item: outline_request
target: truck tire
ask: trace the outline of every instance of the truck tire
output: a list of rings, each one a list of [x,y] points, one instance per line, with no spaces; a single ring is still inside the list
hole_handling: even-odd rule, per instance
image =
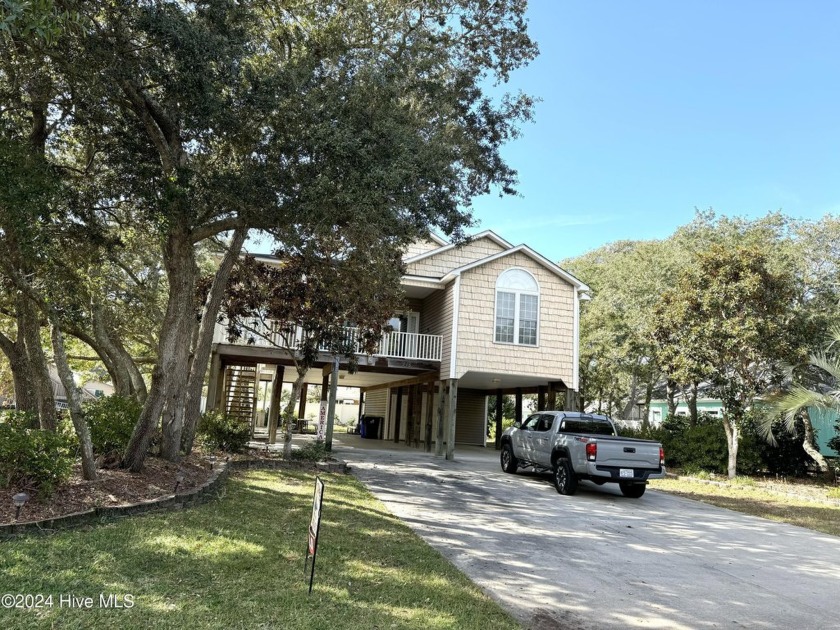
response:
[[[559,494],[570,496],[575,494],[578,485],[578,481],[573,469],[569,460],[565,458],[561,458],[556,461],[553,473],[553,479],[555,488]]]
[[[519,463],[513,452],[512,446],[509,442],[502,445],[500,459],[502,470],[507,473],[516,473]]]
[[[620,490],[625,497],[632,498],[640,498],[645,492],[646,488],[646,484],[619,483]]]

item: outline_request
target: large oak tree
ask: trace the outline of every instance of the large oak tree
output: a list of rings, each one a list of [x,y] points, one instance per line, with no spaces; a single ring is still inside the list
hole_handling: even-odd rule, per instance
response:
[[[535,56],[536,48],[527,35],[522,0],[344,1],[237,2],[216,0],[194,3],[156,1],[79,3],[81,33],[68,45],[63,62],[74,88],[77,124],[108,133],[88,133],[92,153],[122,186],[120,194],[140,209],[159,240],[169,292],[159,337],[158,356],[143,412],[123,462],[135,471],[142,466],[153,431],[163,417],[162,455],[175,459],[180,448],[190,380],[203,376],[210,335],[196,334],[197,321],[213,322],[218,301],[209,296],[198,319],[193,298],[197,281],[196,248],[203,242],[232,230],[264,229],[287,247],[298,247],[307,233],[337,234],[357,248],[399,248],[433,228],[456,235],[467,222],[470,199],[495,185],[509,193],[516,175],[502,160],[498,148],[516,134],[516,123],[530,116],[531,101],[524,95],[493,100],[482,91],[488,81],[506,81],[511,71]]]

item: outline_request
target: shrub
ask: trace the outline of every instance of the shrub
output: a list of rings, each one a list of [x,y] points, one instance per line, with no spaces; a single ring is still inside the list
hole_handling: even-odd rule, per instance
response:
[[[108,460],[114,460],[119,458],[125,450],[131,437],[142,408],[139,402],[132,398],[113,395],[106,397],[102,397],[84,404],[85,416],[89,425],[94,452],[103,456]]]
[[[701,413],[695,426],[691,426],[687,417],[670,417],[663,422],[662,427],[664,431],[660,439],[665,450],[666,466],[681,469],[689,473],[696,473],[700,471],[726,473],[728,465],[728,451],[724,428],[721,419]],[[742,474],[752,474],[761,470],[763,465],[760,455],[757,435],[752,423],[747,420],[742,428],[738,457],[738,472]]]
[[[33,490],[49,495],[56,486],[69,478],[75,459],[76,442],[74,436],[64,429],[54,432],[32,428],[33,419],[30,414],[13,411],[0,415],[0,487],[22,490]]]
[[[292,459],[294,460],[316,462],[325,460],[328,456],[324,441],[317,440],[306,444],[299,449],[292,451]]]
[[[220,450],[233,453],[243,451],[250,437],[250,422],[230,416],[219,410],[212,410],[202,415],[198,430],[198,434],[203,445],[212,450]]]
[[[635,428],[634,427],[626,426],[616,426],[619,435],[625,437],[639,439],[647,439],[662,442],[666,435],[666,430],[662,427],[655,427],[651,426]]]
[[[836,423],[834,426],[835,431],[835,435],[829,439],[827,443],[828,447],[840,455],[840,423]]]
[[[757,447],[765,469],[770,473],[791,476],[801,477],[806,475],[808,468],[812,461],[802,446],[805,435],[804,426],[800,419],[795,425],[795,433],[791,433],[784,428],[780,420],[775,422],[772,427],[773,434],[776,440],[776,445],[772,445],[756,434]]]

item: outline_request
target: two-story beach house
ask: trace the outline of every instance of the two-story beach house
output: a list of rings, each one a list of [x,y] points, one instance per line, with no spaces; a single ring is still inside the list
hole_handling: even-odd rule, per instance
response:
[[[305,380],[311,384],[322,384],[322,399],[326,399],[330,378],[337,378],[337,385],[360,388],[360,415],[381,418],[378,438],[431,448],[452,458],[455,444],[485,445],[488,395],[516,395],[520,415],[522,394],[537,394],[540,408],[577,408],[579,305],[589,287],[526,245],[515,246],[488,230],[457,246],[435,236],[410,246],[403,256],[407,271],[402,280],[409,307],[389,321],[394,331],[385,334],[373,356],[360,356],[358,371],[351,375],[341,364],[335,374],[334,359],[325,354]],[[213,350],[207,407],[250,418],[256,435],[276,426],[279,404],[278,385],[294,377],[289,352],[260,338],[254,343],[228,343],[222,326],[218,327]],[[272,401],[267,414],[257,419],[257,401],[261,397]],[[307,394],[303,392],[299,414],[302,419]]]

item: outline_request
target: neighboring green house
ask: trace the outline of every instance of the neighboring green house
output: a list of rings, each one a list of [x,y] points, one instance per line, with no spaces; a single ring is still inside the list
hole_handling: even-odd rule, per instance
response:
[[[832,457],[840,456],[840,453],[828,447],[828,443],[836,434],[835,429],[835,425],[840,420],[840,416],[837,412],[825,410],[825,411],[814,408],[809,408],[809,413],[812,425],[816,433],[817,440],[817,445],[821,453],[827,456]]]
[[[829,457],[838,457],[840,453],[828,447],[828,443],[835,435],[835,426],[840,420],[840,414],[832,411],[824,411],[814,408],[809,408],[810,417],[817,436],[817,445],[821,453]],[[657,426],[668,416],[668,405],[666,400],[651,400],[648,420],[653,426]],[[704,413],[716,417],[721,417],[723,409],[722,402],[716,399],[702,398],[697,401],[698,413]],[[688,403],[679,397],[676,412],[677,416],[689,416]]]
[[[650,404],[649,421],[652,425],[657,426],[668,416],[668,404],[666,400],[652,400]],[[700,398],[697,402],[698,413],[704,413],[716,417],[721,417],[723,408],[720,400]],[[676,416],[689,416],[689,409],[687,401],[681,400],[677,401]]]

